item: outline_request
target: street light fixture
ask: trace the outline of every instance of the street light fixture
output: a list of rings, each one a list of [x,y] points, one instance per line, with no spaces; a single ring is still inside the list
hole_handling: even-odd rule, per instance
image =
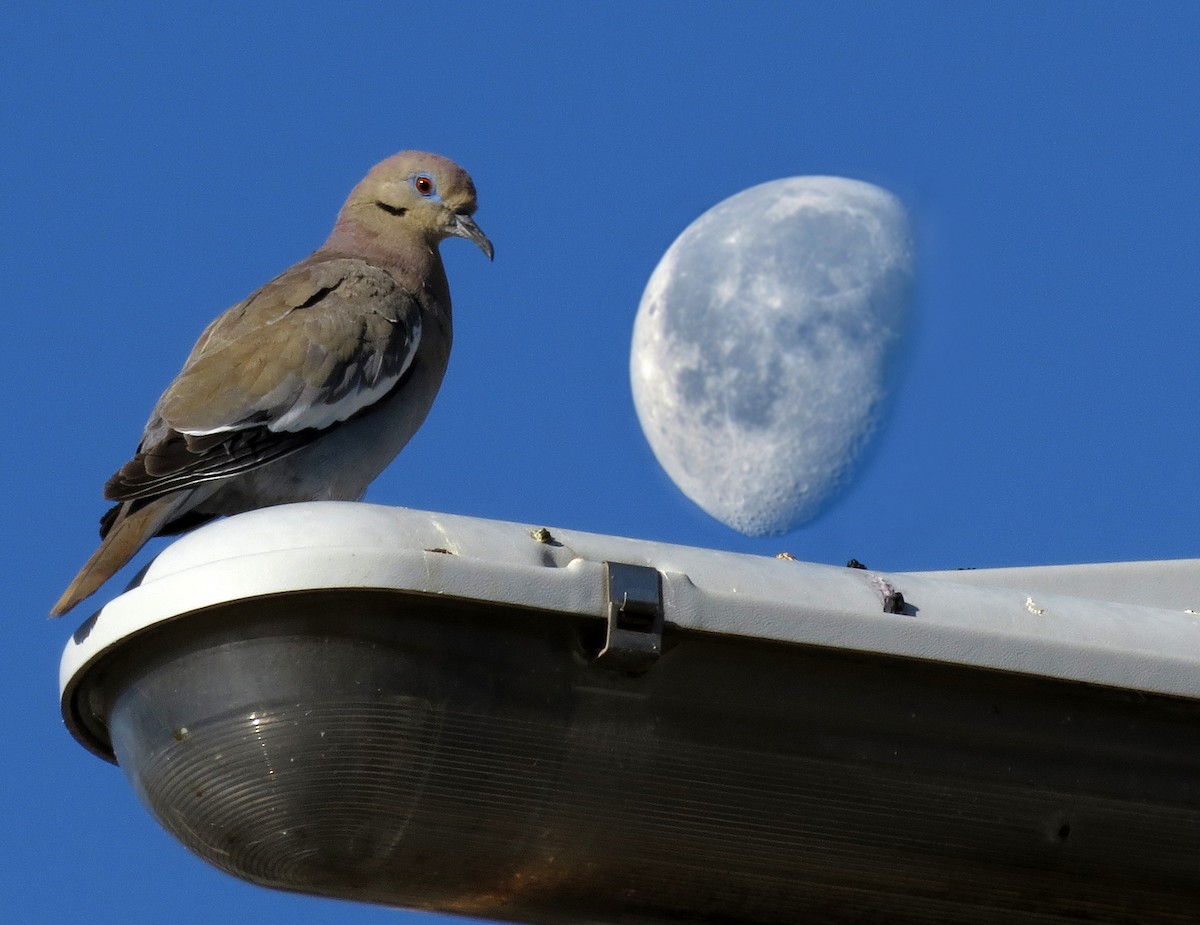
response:
[[[63,653],[62,711],[70,732],[93,753],[119,764],[161,825],[205,860],[243,879],[278,889],[416,908],[535,923],[1053,922],[1186,921],[1200,901],[1200,617],[1200,563],[1173,562],[937,573],[890,574],[362,504],[306,503],[253,512],[208,525],[170,545],[131,588],[83,624]]]

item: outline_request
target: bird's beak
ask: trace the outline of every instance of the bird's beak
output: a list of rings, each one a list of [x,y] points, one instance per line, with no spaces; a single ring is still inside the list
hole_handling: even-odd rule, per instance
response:
[[[494,257],[494,248],[491,242],[471,217],[463,214],[456,214],[455,219],[449,230],[450,235],[462,237],[476,244],[491,261]]]

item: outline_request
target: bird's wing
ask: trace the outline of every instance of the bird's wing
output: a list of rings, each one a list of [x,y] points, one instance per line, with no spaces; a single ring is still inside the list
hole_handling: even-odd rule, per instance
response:
[[[251,469],[301,448],[341,422],[370,408],[398,384],[414,360],[421,336],[420,294],[405,290],[385,271],[356,258],[335,258],[299,263],[218,318],[202,335],[180,374],[159,400],[135,456],[109,480],[105,496],[118,501],[145,499]]]

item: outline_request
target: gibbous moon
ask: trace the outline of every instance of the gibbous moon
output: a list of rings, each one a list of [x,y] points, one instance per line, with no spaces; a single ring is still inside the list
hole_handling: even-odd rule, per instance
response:
[[[747,535],[783,534],[818,515],[846,485],[883,416],[893,360],[905,328],[913,274],[913,255],[907,213],[897,198],[873,184],[837,177],[794,177],[758,185],[719,203],[690,225],[670,247],[649,279],[636,316],[631,355],[632,392],[641,426],[660,464],[683,492],[711,516]]]

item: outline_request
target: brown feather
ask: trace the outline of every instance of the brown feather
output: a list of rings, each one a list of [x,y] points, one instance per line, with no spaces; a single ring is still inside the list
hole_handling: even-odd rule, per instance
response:
[[[51,610],[50,616],[61,616],[95,591],[133,557],[181,508],[185,508],[193,493],[184,491],[175,493],[139,506],[124,504],[111,523],[99,547],[86,563]]]

